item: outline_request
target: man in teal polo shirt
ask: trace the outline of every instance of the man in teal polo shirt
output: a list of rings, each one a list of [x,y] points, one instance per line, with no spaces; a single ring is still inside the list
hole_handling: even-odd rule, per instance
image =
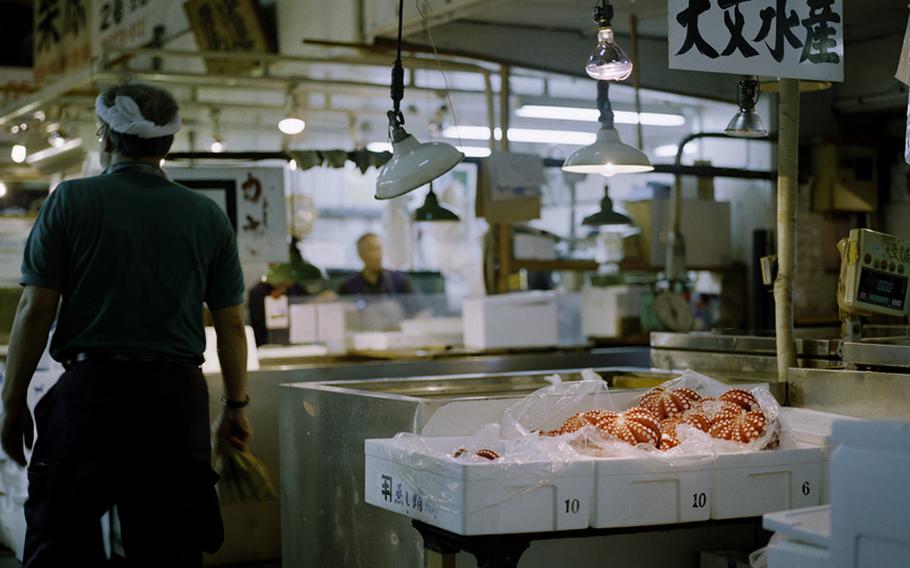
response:
[[[99,176],[61,183],[45,201],[28,239],[22,266],[23,293],[11,335],[3,394],[2,446],[11,459],[25,466],[24,446],[32,442],[32,420],[26,404],[27,387],[46,343],[53,319],[58,318],[50,353],[68,369],[35,408],[37,436],[28,469],[27,534],[23,565],[29,568],[100,565],[104,557],[99,520],[103,513],[117,504],[126,556],[129,566],[201,566],[203,550],[213,552],[224,538],[211,467],[207,386],[199,367],[204,347],[203,303],[212,311],[225,387],[225,413],[217,433],[241,449],[251,435],[246,413],[246,346],[242,303],[244,291],[234,232],[225,214],[211,200],[168,180],[159,167],[181,125],[177,105],[168,91],[134,82],[107,88],[96,100],[104,172]]]

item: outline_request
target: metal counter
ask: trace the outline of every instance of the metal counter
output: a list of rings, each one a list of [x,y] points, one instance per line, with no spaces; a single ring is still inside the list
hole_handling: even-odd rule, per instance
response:
[[[386,568],[423,565],[423,551],[420,539],[405,517],[367,505],[364,501],[364,439],[391,437],[400,432],[415,432],[427,435],[472,435],[481,424],[499,420],[503,411],[518,398],[549,384],[544,378],[553,371],[523,374],[479,375],[282,385],[280,425],[283,558],[283,566],[333,566]],[[620,375],[630,374],[657,381],[668,380],[673,374],[649,371],[599,369],[608,382]],[[579,369],[559,373],[567,380],[579,379]]]
[[[791,405],[816,410],[875,420],[897,419],[910,420],[910,374],[861,370],[819,370],[790,368],[789,373],[789,397]]]
[[[489,356],[445,357],[434,359],[329,363],[271,368],[249,373],[249,390],[252,402],[249,412],[253,430],[250,450],[265,463],[277,487],[282,485],[279,464],[279,435],[278,408],[284,395],[279,387],[282,383],[301,383],[317,381],[333,381],[364,380],[383,377],[404,377],[470,374],[482,375],[533,370],[602,367],[646,367],[648,363],[648,348],[642,347],[527,353]],[[230,504],[223,507],[226,536],[225,545],[218,554],[206,558],[206,565],[214,565],[275,559],[281,556],[281,520],[279,499],[253,504]],[[219,413],[223,387],[220,375],[207,375],[212,419]],[[362,476],[362,447],[358,474]],[[327,561],[323,566],[341,565]],[[489,377],[480,382],[490,382]]]
[[[776,341],[774,337],[704,333],[651,333],[651,367],[678,370],[690,368],[724,381],[758,381],[775,383],[779,381],[776,356]],[[840,366],[839,348],[841,343],[839,339],[809,338],[797,338],[797,359],[799,367],[826,369]]]

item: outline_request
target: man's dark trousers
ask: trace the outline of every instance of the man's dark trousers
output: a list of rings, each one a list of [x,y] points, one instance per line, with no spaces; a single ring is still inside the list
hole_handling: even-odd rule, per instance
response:
[[[90,359],[69,368],[34,410],[38,435],[28,471],[30,493],[25,507],[28,526],[24,556],[24,568],[75,566],[91,567],[105,564],[99,518],[117,504],[128,567],[201,567],[203,542],[210,548],[212,539],[221,535],[221,523],[210,460],[210,439],[207,386],[199,368],[191,363],[95,361]]]

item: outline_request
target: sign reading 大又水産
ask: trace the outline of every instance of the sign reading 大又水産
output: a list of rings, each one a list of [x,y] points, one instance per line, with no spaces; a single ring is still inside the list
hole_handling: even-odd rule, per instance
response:
[[[844,37],[843,0],[669,0],[669,68],[747,75],[757,75],[810,80],[843,81]]]

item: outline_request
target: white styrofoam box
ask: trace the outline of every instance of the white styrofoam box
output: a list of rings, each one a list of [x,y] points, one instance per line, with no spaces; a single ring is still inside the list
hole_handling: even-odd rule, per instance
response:
[[[419,318],[402,320],[400,323],[402,333],[409,335],[440,335],[444,336],[461,335],[463,332],[463,323],[461,317],[429,317],[425,318]]]
[[[365,440],[365,501],[371,504],[462,535],[501,534],[571,530],[588,528],[592,503],[591,492],[593,467],[590,459],[556,464],[548,462],[514,464],[496,463],[464,463],[428,455],[416,456],[397,447],[392,439]],[[451,451],[464,440],[458,437],[426,438],[429,445],[440,450]]]
[[[555,292],[526,292],[465,299],[463,305],[464,343],[466,348],[479,350],[490,349],[556,346],[559,341],[558,311]]]
[[[824,505],[830,503],[830,472],[831,440],[833,425],[836,421],[847,420],[862,420],[858,418],[801,408],[783,407],[780,412],[798,442],[822,447],[823,456],[822,463],[820,504]]]
[[[763,516],[763,526],[766,530],[774,532],[783,538],[821,548],[827,548],[830,542],[831,526],[831,506],[814,507],[770,513]]]
[[[289,307],[289,341],[293,344],[301,344],[314,343],[318,342],[318,328],[317,309],[315,304],[291,304]]]
[[[710,518],[713,476],[713,456],[687,456],[669,460],[650,458],[615,458],[597,459],[594,463],[594,485],[595,505],[591,526],[597,528],[652,525],[704,521]]]
[[[621,324],[623,319],[640,317],[641,307],[641,299],[647,289],[641,286],[623,286],[591,287],[582,290],[582,334],[588,337],[616,337],[622,334]]]
[[[353,350],[362,351],[408,350],[435,347],[443,347],[460,344],[462,339],[461,334],[445,336],[441,335],[413,335],[396,332],[360,332],[349,335]]]
[[[910,422],[845,421],[835,423],[832,439],[838,445],[831,457],[831,568],[873,568],[907,566],[910,561],[910,494],[907,487],[910,468]]]
[[[2,538],[2,543],[13,551],[17,559],[22,560],[25,540],[26,524],[24,510],[25,496],[16,496],[4,495],[0,497],[0,538]]]
[[[802,408],[781,407],[781,417],[785,419],[797,441],[802,443],[820,446],[830,446],[833,426],[836,421],[845,420],[862,420],[858,418]]]
[[[214,327],[205,327],[205,333],[206,343],[203,355],[204,361],[202,368],[203,373],[210,374],[216,374],[221,372],[220,361],[218,357],[217,342],[217,335]],[[246,339],[247,343],[247,371],[260,370],[260,363],[254,333],[251,326],[245,326]]]
[[[829,550],[802,543],[784,540],[779,542],[772,542],[766,549],[767,568],[829,568]]]
[[[331,303],[317,304],[318,340],[324,343],[331,343],[344,342],[347,333],[346,304],[340,303]]]
[[[766,451],[719,454],[714,463],[714,497],[711,504],[711,519],[725,519],[758,516],[772,512],[820,505],[822,448],[801,445],[795,448]]]

